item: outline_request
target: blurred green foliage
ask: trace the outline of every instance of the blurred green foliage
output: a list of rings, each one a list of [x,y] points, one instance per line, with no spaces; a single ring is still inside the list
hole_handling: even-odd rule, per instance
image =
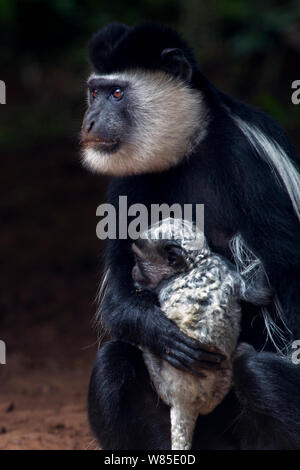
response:
[[[5,80],[7,87],[7,105],[0,108],[0,148],[28,146],[62,137],[75,138],[80,126],[81,117],[84,109],[85,79],[88,72],[86,57],[86,45],[91,34],[110,21],[121,21],[131,25],[144,20],[158,21],[169,24],[179,30],[191,43],[204,73],[208,75],[216,85],[235,96],[265,109],[284,125],[292,130],[300,123],[300,108],[291,104],[291,82],[299,78],[300,32],[300,0],[279,1],[213,0],[209,2],[202,0],[139,0],[135,1],[105,0],[0,0],[0,79]]]

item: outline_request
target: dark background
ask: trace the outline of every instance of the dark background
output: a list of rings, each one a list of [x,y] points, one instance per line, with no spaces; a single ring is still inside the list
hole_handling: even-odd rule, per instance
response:
[[[300,77],[299,63],[300,43],[300,0],[274,1],[217,0],[206,2],[199,0],[146,0],[142,1],[98,0],[0,0],[0,79],[7,83],[7,104],[0,107],[0,142],[1,162],[0,185],[3,195],[0,200],[1,244],[0,338],[7,343],[7,365],[0,367],[0,448],[86,448],[89,440],[85,416],[85,395],[92,362],[96,349],[96,336],[91,326],[96,306],[94,301],[101,272],[102,243],[96,238],[96,208],[105,198],[106,178],[89,173],[81,167],[78,135],[85,106],[85,82],[89,69],[86,59],[86,45],[91,34],[110,21],[121,21],[130,25],[143,20],[159,21],[175,26],[192,45],[204,73],[222,90],[269,112],[286,129],[299,151],[300,108],[291,103],[291,83]],[[57,413],[65,418],[55,422]],[[82,407],[76,411],[76,401]]]

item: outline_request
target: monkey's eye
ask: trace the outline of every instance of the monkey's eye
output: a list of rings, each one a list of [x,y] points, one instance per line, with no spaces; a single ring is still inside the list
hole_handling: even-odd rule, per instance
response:
[[[124,93],[122,89],[118,87],[117,87],[113,89],[112,89],[111,93],[111,97],[115,100],[119,101],[123,97]]]
[[[165,246],[165,250],[167,255],[167,261],[170,266],[176,266],[181,260],[183,258],[183,254],[181,249],[177,244],[171,243],[169,243]]]
[[[98,90],[96,89],[92,89],[91,91],[91,95],[93,99],[96,99],[98,95]]]
[[[171,253],[169,253],[168,256],[167,261],[168,259],[168,264],[171,266],[173,266],[177,264],[178,258],[175,254]]]
[[[185,264],[185,260],[184,251],[181,246],[179,246],[177,242],[167,242],[164,248],[165,250],[165,259],[166,259],[169,266],[172,266],[176,268],[183,268]]]

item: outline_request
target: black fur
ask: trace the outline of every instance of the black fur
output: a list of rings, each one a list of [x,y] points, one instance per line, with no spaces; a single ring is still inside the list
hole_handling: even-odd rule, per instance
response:
[[[285,331],[288,340],[300,338],[300,238],[299,223],[287,193],[278,183],[268,165],[254,150],[230,116],[230,112],[255,125],[279,143],[296,166],[297,157],[283,130],[267,115],[220,92],[201,74],[188,47],[177,34],[167,28],[149,24],[131,28],[118,24],[113,24],[96,34],[91,42],[90,57],[95,71],[106,73],[133,68],[168,70],[161,56],[163,49],[180,48],[192,69],[191,86],[202,91],[211,116],[207,135],[189,159],[183,161],[176,167],[162,173],[116,178],[111,181],[108,200],[118,206],[118,195],[128,195],[128,204],[143,203],[148,207],[153,203],[194,203],[205,204],[205,233],[212,249],[230,258],[228,242],[239,231],[247,244],[263,262],[273,288],[282,303],[286,323],[291,331],[291,336]],[[195,343],[182,334],[163,314],[150,294],[137,295],[134,291],[130,274],[133,266],[129,240],[110,240],[107,251],[107,266],[111,270],[106,294],[101,309],[101,316],[117,341],[107,344],[99,351],[91,380],[89,396],[89,414],[92,427],[104,449],[166,448],[170,445],[166,408],[154,395],[139,350],[128,343],[143,345],[162,356],[167,348],[183,367],[194,351]],[[266,352],[249,351],[235,360],[235,389],[214,412],[207,416],[199,417],[194,440],[194,448],[221,449],[260,448],[300,448],[300,368],[275,354],[272,344],[266,341]],[[243,325],[241,339],[260,349],[265,345],[266,333],[260,316],[252,323],[258,312],[257,308],[243,304]]]
[[[195,61],[191,52],[183,40],[173,31],[166,27],[160,25],[149,23],[141,24],[131,28],[119,23],[112,23],[95,34],[90,42],[89,51],[89,57],[95,71],[99,73],[108,73],[133,69],[137,67],[149,70],[165,69],[160,55],[164,49],[181,49],[189,62],[195,65]]]

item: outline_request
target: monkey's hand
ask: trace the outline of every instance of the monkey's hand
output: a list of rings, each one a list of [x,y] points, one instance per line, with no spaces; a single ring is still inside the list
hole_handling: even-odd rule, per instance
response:
[[[180,330],[178,326],[172,320],[168,319],[162,310],[158,306],[154,306],[148,315],[145,324],[145,330],[142,332],[144,345],[148,346],[151,351],[168,362],[174,367],[184,371],[191,372],[199,376],[205,376],[202,370],[212,370],[219,369],[226,356],[210,351],[208,347],[202,344],[198,341],[188,336]]]
[[[145,292],[137,294],[133,293],[129,296],[121,295],[115,290],[109,289],[105,296],[104,300],[101,307],[101,313],[104,320],[111,332],[116,338],[147,348],[156,355],[167,361],[176,368],[203,376],[202,369],[218,369],[225,357],[214,352],[210,352],[207,346],[202,345],[199,341],[191,338],[184,334],[174,322],[167,318],[164,313],[157,304],[157,297],[149,292]]]

